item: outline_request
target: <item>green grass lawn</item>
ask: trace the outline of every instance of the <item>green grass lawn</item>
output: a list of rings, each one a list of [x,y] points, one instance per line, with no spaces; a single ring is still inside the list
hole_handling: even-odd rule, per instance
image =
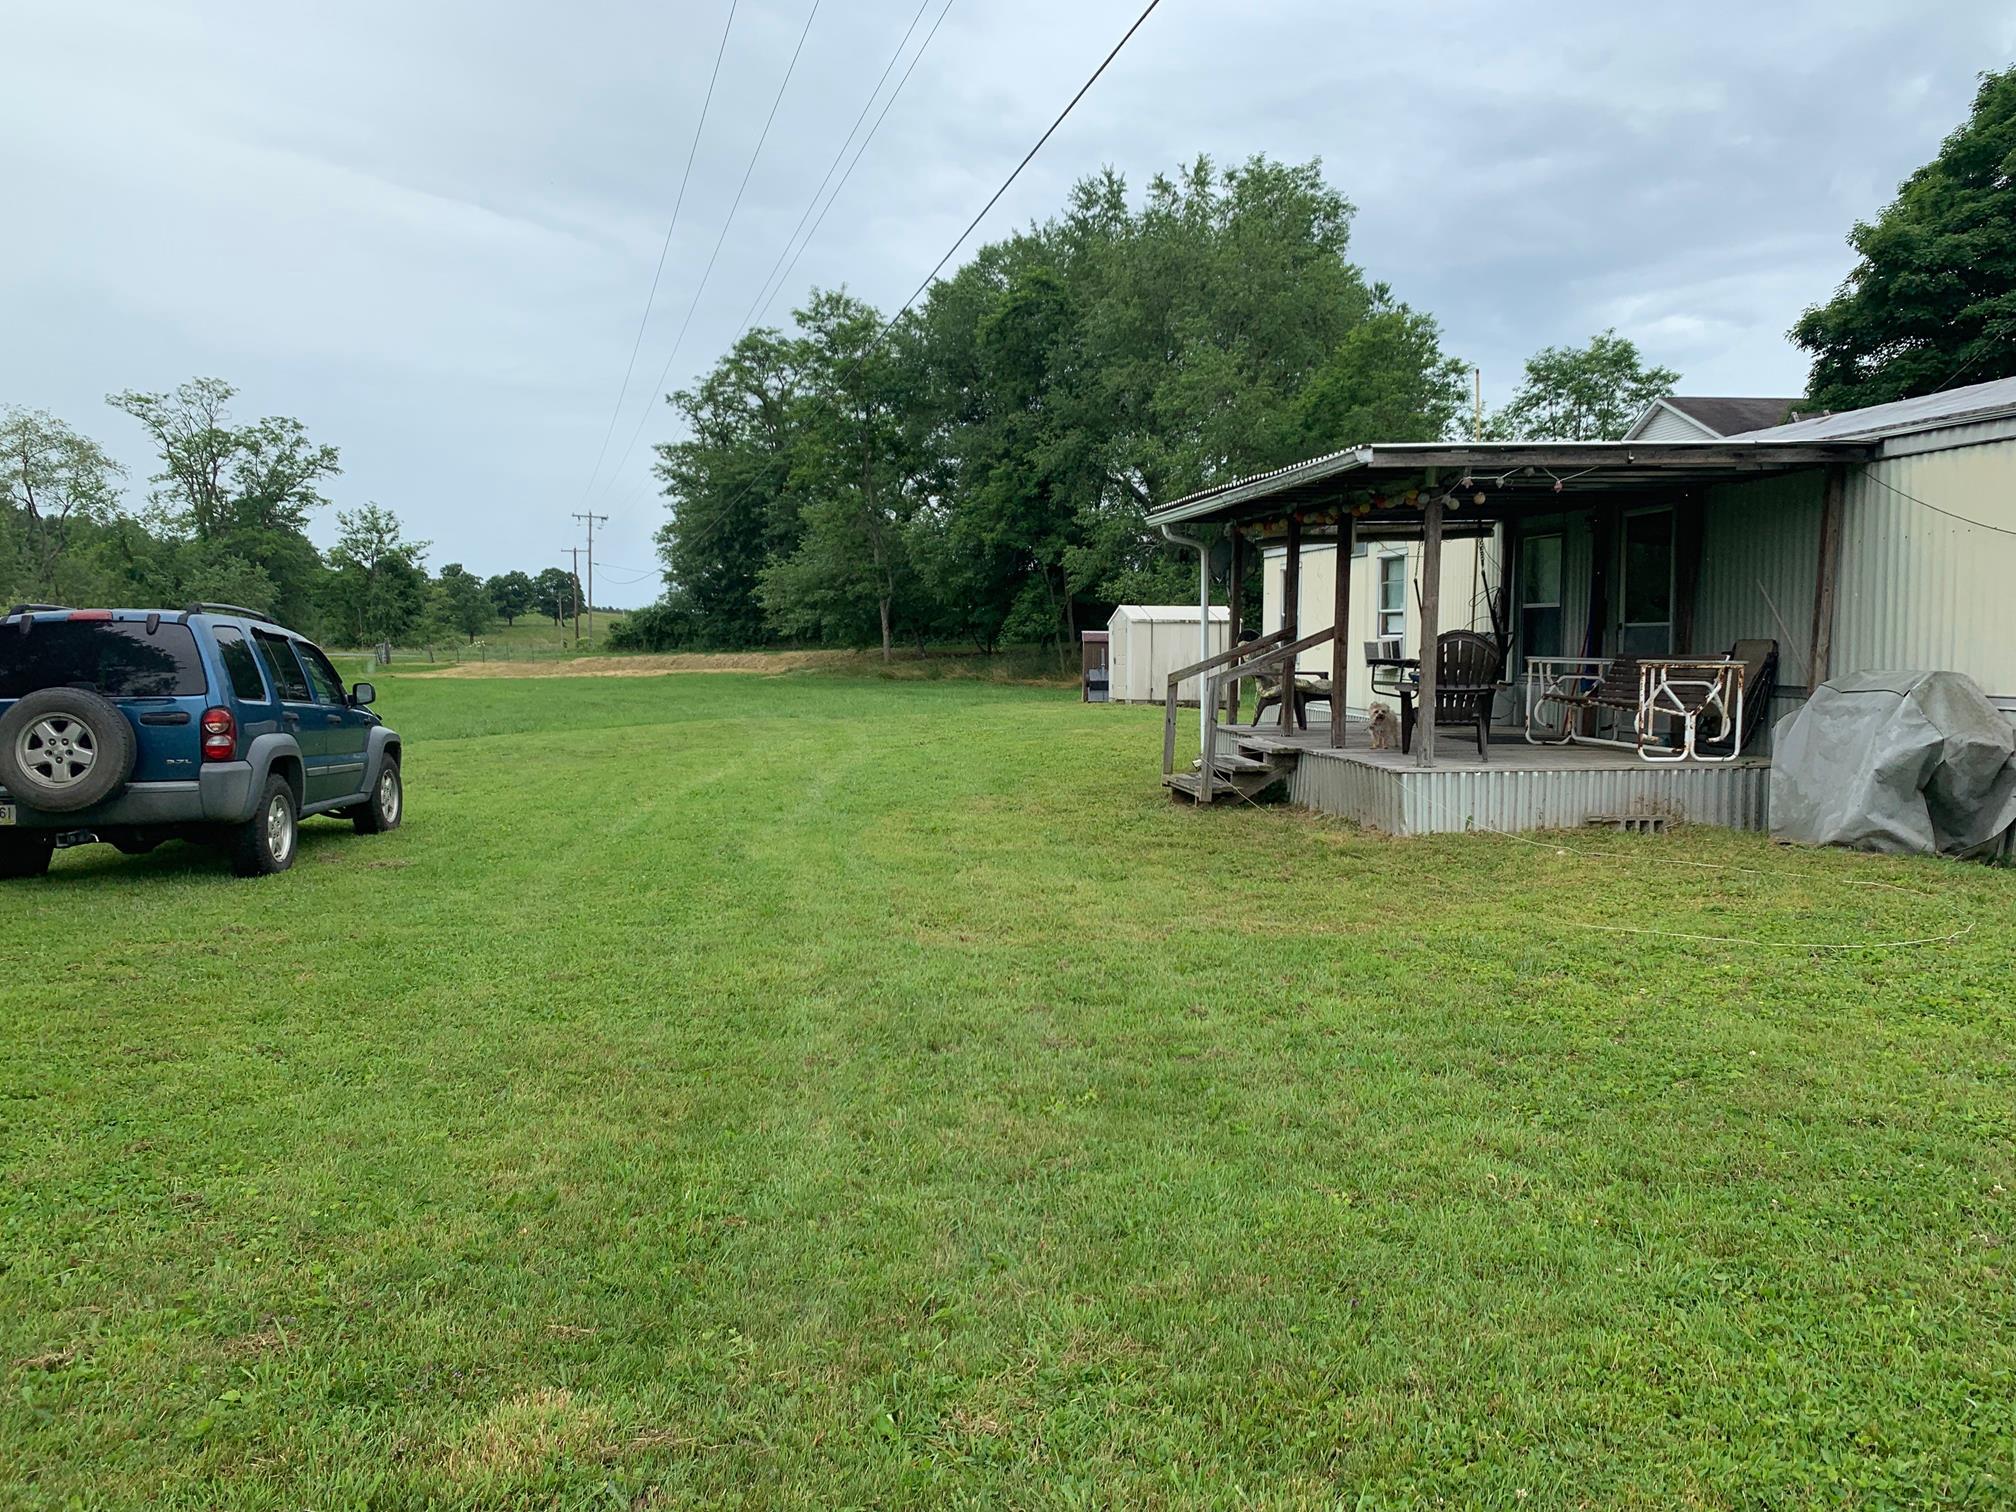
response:
[[[1755,836],[1378,839],[1286,808],[1189,811],[1157,790],[1158,716],[1010,686],[717,676],[519,681],[385,679],[381,706],[408,737],[409,824],[378,840],[312,824],[290,875],[250,884],[183,846],[133,860],[99,847],[61,854],[49,879],[0,891],[0,1506],[207,1508],[1176,1503],[1550,1506],[2008,1505],[2016,1495],[2016,1040],[2009,872],[1777,849]],[[1576,922],[1631,923],[1670,934],[1602,934]],[[1932,946],[1812,948],[1950,935]]]

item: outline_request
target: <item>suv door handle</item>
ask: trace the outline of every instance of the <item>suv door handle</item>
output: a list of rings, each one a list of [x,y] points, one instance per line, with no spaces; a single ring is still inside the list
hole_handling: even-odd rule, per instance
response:
[[[325,715],[325,723],[331,726],[337,726],[343,724],[343,716],[336,713],[330,713]]]
[[[284,712],[282,718],[282,722],[285,728],[291,731],[297,731],[300,727],[300,715],[290,712]]]

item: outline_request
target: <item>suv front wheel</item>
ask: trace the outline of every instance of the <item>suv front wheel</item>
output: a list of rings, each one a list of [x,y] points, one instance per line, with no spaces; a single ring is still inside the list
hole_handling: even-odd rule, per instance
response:
[[[298,810],[292,787],[282,775],[270,776],[251,819],[228,829],[226,847],[234,872],[243,878],[276,874],[292,866],[298,845]]]
[[[379,776],[371,796],[366,803],[349,812],[359,834],[383,833],[398,828],[403,816],[403,780],[398,760],[388,753],[382,761]]]

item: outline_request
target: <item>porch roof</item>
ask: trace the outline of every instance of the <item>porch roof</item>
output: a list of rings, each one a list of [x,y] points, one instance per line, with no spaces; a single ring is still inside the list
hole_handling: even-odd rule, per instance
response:
[[[1360,503],[1360,512],[1383,518],[1416,514],[1380,497],[1422,487],[1432,470],[1438,487],[1461,496],[1451,500],[1474,518],[1497,518],[1527,509],[1558,495],[1698,485],[1869,459],[1877,447],[1869,441],[1724,439],[1662,442],[1432,442],[1362,445],[1208,488],[1154,508],[1146,518],[1150,526],[1202,523],[1240,524],[1307,507]]]

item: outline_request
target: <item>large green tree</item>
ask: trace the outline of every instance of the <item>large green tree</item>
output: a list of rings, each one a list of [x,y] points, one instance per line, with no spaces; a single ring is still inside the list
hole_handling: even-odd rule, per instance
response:
[[[507,626],[515,624],[515,619],[531,610],[535,604],[535,587],[533,579],[523,571],[514,570],[490,577],[485,584],[485,589],[497,614],[505,619]]]
[[[496,617],[496,610],[482,580],[459,563],[448,563],[441,568],[437,578],[436,589],[449,623],[471,643],[492,626]]]
[[[257,606],[297,624],[312,624],[321,584],[321,559],[305,533],[310,514],[328,503],[319,486],[340,473],[338,449],[311,441],[300,420],[272,415],[248,424],[234,424],[228,408],[236,389],[218,378],[196,378],[167,393],[128,391],[109,396],[108,403],[139,421],[155,445],[162,469],[152,476],[153,524],[169,541],[198,543],[205,559],[230,558],[257,569],[270,584],[271,599]]]
[[[883,320],[873,308],[840,292],[818,294],[798,317],[802,331],[793,360],[802,385],[793,420],[789,486],[797,497],[797,541],[788,554],[774,551],[759,577],[758,590],[770,627],[786,637],[859,643],[876,639],[887,661],[898,631],[915,634],[927,614],[907,548],[907,531],[921,467],[912,453],[906,390],[910,372],[901,351],[880,340]]]
[[[556,629],[573,612],[581,597],[578,578],[572,572],[556,567],[548,567],[539,572],[533,582],[533,600],[539,611],[549,616]]]
[[[1583,347],[1546,347],[1526,361],[1522,382],[1508,403],[1489,417],[1485,431],[1492,439],[1546,441],[1619,440],[1649,403],[1671,391],[1681,375],[1664,366],[1647,366],[1635,343],[1607,329]]]
[[[1937,156],[1910,176],[1874,222],[1857,222],[1848,238],[1859,259],[1830,302],[1808,309],[1789,334],[1813,358],[1806,399],[1816,408],[1849,409],[1927,393],[1961,382],[1980,382],[2016,374],[2016,68],[1982,75],[1969,119],[1945,139]]]
[[[328,555],[332,574],[327,589],[333,619],[345,634],[354,634],[359,646],[400,639],[417,624],[427,607],[430,588],[423,563],[428,543],[408,540],[394,511],[368,503],[357,510],[338,513],[339,539]]]
[[[78,586],[69,548],[82,527],[105,524],[121,512],[120,482],[125,472],[97,444],[47,412],[10,406],[0,409],[0,503],[11,517],[6,523],[20,545],[11,583],[0,586],[44,599],[56,599]]]

